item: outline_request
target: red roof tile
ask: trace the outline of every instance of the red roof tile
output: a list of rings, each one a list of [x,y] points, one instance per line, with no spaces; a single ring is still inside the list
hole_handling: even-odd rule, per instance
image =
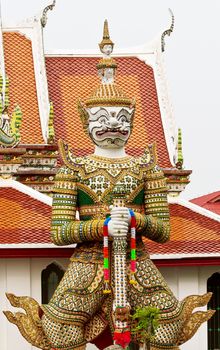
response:
[[[0,244],[32,243],[50,243],[49,233],[51,212],[51,207],[17,190],[10,188],[0,188],[0,213],[1,211],[0,220]]]
[[[71,145],[75,154],[87,154],[93,151],[93,147],[92,143],[84,133],[77,110],[77,102],[78,98],[85,99],[90,96],[92,91],[96,88],[99,83],[96,66],[99,58],[77,57],[46,57],[46,65],[50,99],[54,103],[55,121],[55,130],[57,139],[62,138]],[[166,144],[161,118],[154,76],[153,69],[137,58],[134,57],[116,58],[118,68],[117,83],[128,96],[136,98],[136,112],[133,131],[131,138],[128,143],[127,148],[128,153],[135,155],[141,154],[148,143],[157,142],[159,160],[159,164],[163,167],[170,167],[171,165]]]
[[[11,113],[17,104],[19,105],[22,111],[21,139],[21,143],[26,144],[39,144],[44,143],[42,136],[39,113],[38,106],[33,58],[32,51],[32,45],[31,41],[21,34],[16,32],[7,32],[3,34],[4,49],[5,65],[6,73],[9,79],[9,98],[10,102],[9,111]]]
[[[220,191],[216,191],[218,192],[214,192],[191,200],[191,202],[208,210],[218,214],[220,215]]]

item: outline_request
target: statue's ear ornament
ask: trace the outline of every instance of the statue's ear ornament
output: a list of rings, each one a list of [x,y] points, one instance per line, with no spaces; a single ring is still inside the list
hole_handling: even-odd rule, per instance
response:
[[[130,109],[134,109],[133,110],[135,109],[136,101],[137,100],[133,99],[131,101]]]
[[[89,114],[87,110],[86,109],[85,105],[83,104],[81,100],[78,100],[78,111],[82,122],[83,128],[86,133],[88,133],[89,118]]]
[[[133,123],[135,112],[135,100],[133,100],[133,103],[130,107],[131,111],[132,109],[131,116],[131,123],[130,121],[131,125],[131,128],[133,128]]]

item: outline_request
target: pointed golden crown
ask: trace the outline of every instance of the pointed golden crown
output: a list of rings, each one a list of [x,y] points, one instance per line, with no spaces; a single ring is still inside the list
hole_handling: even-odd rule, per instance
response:
[[[132,108],[135,106],[135,100],[127,97],[119,87],[115,84],[114,79],[117,67],[116,61],[111,57],[112,50],[105,50],[104,45],[111,45],[113,50],[114,43],[111,41],[108,28],[108,23],[106,19],[104,23],[103,38],[99,45],[100,49],[104,56],[97,64],[98,74],[101,79],[101,83],[95,90],[89,98],[83,103],[79,101],[78,105],[78,109],[84,128],[87,129],[88,125],[88,114],[85,108],[89,108],[103,106],[122,106]]]
[[[104,22],[103,34],[103,38],[101,42],[100,41],[99,45],[101,52],[105,44],[106,45],[111,45],[113,49],[114,44],[111,40],[110,38],[108,26],[108,22],[106,19]]]

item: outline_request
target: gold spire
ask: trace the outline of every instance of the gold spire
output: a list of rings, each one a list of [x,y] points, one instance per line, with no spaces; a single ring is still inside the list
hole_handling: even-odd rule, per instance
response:
[[[103,34],[103,38],[105,39],[109,39],[110,38],[109,34],[108,23],[106,19],[104,22]]]
[[[117,65],[115,61],[111,56],[112,50],[113,52],[114,43],[111,41],[109,33],[108,24],[107,20],[104,21],[103,38],[100,44],[99,43],[100,50],[103,54],[103,55],[102,59],[98,62],[97,67],[99,74],[100,77],[104,77],[106,70],[112,68],[112,79],[103,79],[106,80],[102,82],[107,83],[112,83],[114,78],[115,72],[117,68]],[[108,78],[110,77],[108,73]],[[110,72],[110,70],[107,71]]]
[[[108,22],[106,19],[104,22],[103,34],[103,38],[99,45],[101,52],[105,44],[106,45],[111,45],[113,49],[114,44],[111,40],[110,38],[108,26]]]

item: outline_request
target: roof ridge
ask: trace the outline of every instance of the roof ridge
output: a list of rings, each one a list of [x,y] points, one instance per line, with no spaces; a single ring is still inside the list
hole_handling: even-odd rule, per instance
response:
[[[200,200],[204,200],[205,201],[204,203],[208,202],[206,201],[210,199],[211,199],[216,196],[220,195],[220,191],[213,191],[215,192],[208,193],[201,196],[200,196],[190,199],[190,202],[195,203],[194,201]]]
[[[218,222],[220,222],[220,215],[215,213],[187,200],[183,199],[181,199],[178,197],[169,197],[168,195],[168,200],[169,204],[176,204],[181,205],[191,210],[196,213],[214,220]]]
[[[0,188],[8,188],[6,187],[12,188],[29,196],[36,200],[37,200],[47,205],[52,206],[52,198],[36,190],[15,180],[11,179],[0,179]]]

